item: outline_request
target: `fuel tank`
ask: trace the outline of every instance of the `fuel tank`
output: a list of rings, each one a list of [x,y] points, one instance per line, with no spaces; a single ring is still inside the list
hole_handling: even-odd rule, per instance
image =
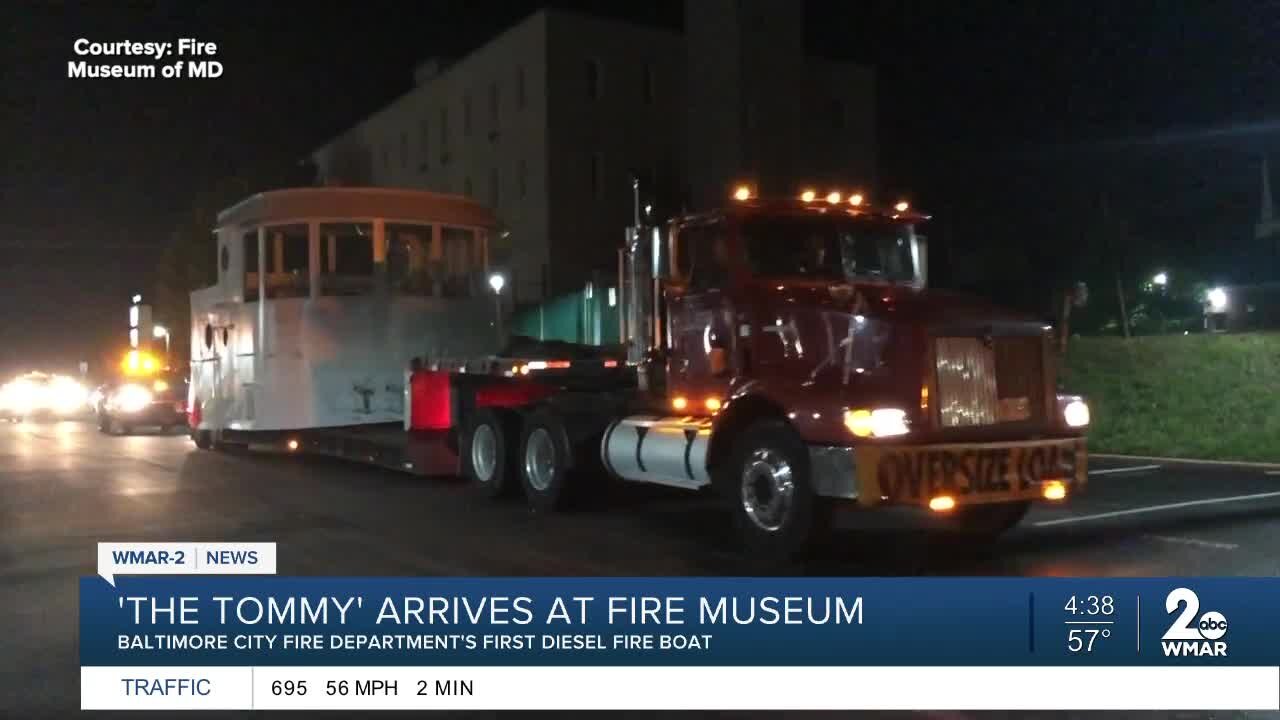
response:
[[[637,415],[625,417],[612,423],[606,430],[602,439],[601,456],[605,467],[614,475],[625,480],[659,484],[688,489],[697,489],[711,484],[707,469],[707,455],[711,433],[710,419],[650,416]]]

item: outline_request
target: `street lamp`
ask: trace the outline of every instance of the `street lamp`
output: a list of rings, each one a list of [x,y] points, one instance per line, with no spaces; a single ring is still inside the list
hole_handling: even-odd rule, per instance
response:
[[[1153,285],[1164,288],[1168,283],[1168,273],[1161,271],[1154,276],[1152,280]]]
[[[495,295],[495,325],[499,343],[503,341],[503,326],[502,317],[503,313],[501,292],[505,284],[505,277],[499,273],[494,273],[489,276],[489,284]]]
[[[1226,291],[1219,286],[1208,291],[1207,298],[1211,311],[1217,313],[1225,312],[1228,302],[1228,297]]]
[[[170,334],[167,328],[162,325],[155,325],[153,328],[153,337],[157,339],[163,338],[165,342],[165,354],[166,364],[168,364],[170,357]]]

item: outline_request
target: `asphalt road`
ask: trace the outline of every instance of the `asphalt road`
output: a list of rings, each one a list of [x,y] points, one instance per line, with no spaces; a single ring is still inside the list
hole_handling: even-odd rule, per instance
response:
[[[322,458],[197,451],[185,436],[105,437],[87,423],[0,424],[0,679],[0,707],[28,716],[78,708],[77,578],[94,573],[97,541],[198,540],[279,542],[278,572],[291,575],[694,575],[752,574],[753,568],[735,550],[725,517],[706,499],[653,488],[617,487],[587,499],[577,511],[555,516],[533,516],[517,501],[495,504],[478,499],[459,481],[425,479]],[[865,529],[856,515],[844,518],[832,549],[805,565],[780,569],[788,574],[1161,576],[1166,575],[1280,575],[1280,476],[1263,470],[1094,460],[1089,490],[1064,506],[1034,510],[1021,527],[990,549],[970,551],[931,533]]]

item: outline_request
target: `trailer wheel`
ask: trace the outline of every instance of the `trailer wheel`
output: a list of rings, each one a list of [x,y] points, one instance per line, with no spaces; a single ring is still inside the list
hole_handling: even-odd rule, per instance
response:
[[[789,425],[782,421],[766,420],[751,424],[736,440],[727,459],[716,474],[720,490],[728,503],[741,539],[752,560],[767,564],[795,559],[813,548],[824,537],[829,526],[829,509],[816,498],[812,490],[808,448]]]
[[[484,496],[492,499],[504,495],[513,486],[510,477],[515,462],[510,449],[511,441],[517,438],[518,425],[509,414],[489,408],[480,408],[474,412],[462,434],[459,452],[464,477]]]
[[[212,432],[208,430],[197,430],[193,430],[192,438],[196,447],[201,450],[209,450],[213,448],[213,441]]]
[[[539,512],[551,512],[563,507],[568,497],[567,489],[573,464],[573,452],[565,426],[559,416],[547,410],[537,410],[527,419],[521,437],[519,460],[519,474],[528,503],[533,510]]]

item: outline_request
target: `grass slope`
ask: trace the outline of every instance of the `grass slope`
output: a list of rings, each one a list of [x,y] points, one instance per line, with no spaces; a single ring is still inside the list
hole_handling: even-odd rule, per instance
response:
[[[1065,392],[1086,394],[1092,410],[1091,451],[1211,459],[1280,462],[1280,333],[1240,334],[1138,337],[1126,341],[1119,338],[1073,338],[1062,366],[1061,381]]]

